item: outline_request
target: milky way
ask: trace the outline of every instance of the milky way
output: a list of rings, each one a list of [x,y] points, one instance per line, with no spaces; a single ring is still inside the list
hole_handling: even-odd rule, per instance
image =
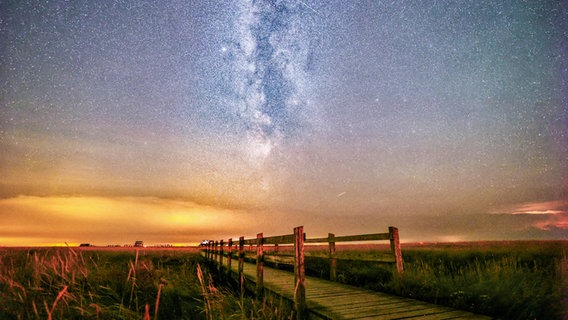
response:
[[[229,68],[227,77],[220,80],[232,83],[232,90],[227,98],[230,107],[235,109],[247,132],[247,151],[251,161],[260,164],[269,156],[273,148],[278,147],[283,139],[292,136],[304,127],[309,126],[310,108],[308,96],[309,89],[308,78],[309,56],[313,50],[310,46],[309,26],[305,24],[303,15],[306,8],[291,3],[247,2],[237,7],[233,23],[230,27],[230,37],[219,50]]]
[[[311,226],[341,225],[350,230],[363,232],[368,225],[396,224],[418,232],[431,228],[448,237],[475,238],[566,237],[568,162],[568,10],[564,2],[478,1],[440,1],[424,3],[373,1],[242,1],[221,2],[83,1],[24,1],[0,3],[0,174],[1,215],[14,220],[13,212],[31,210],[35,198],[42,205],[72,197],[71,201],[119,206],[106,198],[122,198],[130,213],[136,199],[179,199],[197,206],[258,213],[258,223],[280,231],[273,221]],[[479,230],[497,230],[474,236],[462,219],[479,219]],[[154,209],[163,202],[140,200]],[[172,207],[183,208],[177,201]]]

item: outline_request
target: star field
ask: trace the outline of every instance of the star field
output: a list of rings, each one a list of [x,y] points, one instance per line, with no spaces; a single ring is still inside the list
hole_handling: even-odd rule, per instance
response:
[[[368,226],[396,225],[412,239],[487,239],[566,238],[568,234],[568,56],[568,7],[558,1],[441,1],[421,3],[390,1],[240,1],[213,2],[91,1],[0,1],[0,217],[19,231],[0,239],[0,245],[42,239],[33,243],[54,243],[68,240],[50,238],[18,217],[69,214],[77,227],[89,216],[107,216],[110,209],[123,218],[138,210],[177,219],[170,210],[189,211],[175,239],[159,241],[200,241],[180,236],[196,231],[198,210],[257,221],[250,232],[285,232],[297,224],[321,233],[340,224],[340,233],[369,232]],[[67,207],[80,208],[80,202],[95,204],[102,209],[70,212]],[[228,226],[211,226],[218,234],[236,232]],[[460,221],[478,219],[475,231]],[[201,222],[198,229],[205,233],[211,221]],[[55,219],[51,228],[58,231],[63,220]],[[173,224],[163,226],[163,234],[172,233]],[[73,242],[90,242],[73,234]],[[104,242],[105,234],[89,235]],[[58,201],[61,212],[48,204]],[[136,236],[136,226],[132,225],[128,232]]]

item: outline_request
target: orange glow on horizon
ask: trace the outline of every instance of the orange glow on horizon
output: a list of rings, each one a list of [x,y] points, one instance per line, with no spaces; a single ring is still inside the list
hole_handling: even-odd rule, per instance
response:
[[[61,197],[18,196],[11,198],[0,199],[0,217],[3,222],[0,226],[0,246],[20,247],[39,246],[68,246],[75,247],[84,242],[99,247],[133,245],[135,240],[143,240],[146,245],[197,246],[203,239],[226,239],[242,235],[253,238],[257,232],[263,232],[267,235],[289,234],[294,226],[304,225],[310,236],[323,235],[332,232],[345,235],[371,233],[391,225],[399,227],[402,242],[441,241],[448,242],[493,239],[497,235],[504,239],[516,239],[522,231],[538,235],[548,233],[534,233],[535,228],[560,237],[568,231],[568,214],[565,209],[568,201],[517,204],[495,212],[500,214],[480,214],[476,231],[458,222],[459,216],[392,216],[382,217],[378,214],[343,216],[321,214],[312,216],[301,212],[248,211],[200,205],[189,201],[166,199],[151,197],[116,197],[112,198],[83,196]],[[535,214],[531,212],[541,210],[552,210],[560,213]],[[487,230],[493,232],[480,234],[477,230]],[[523,209],[524,215],[519,214],[519,208]],[[431,230],[430,225],[438,228]]]
[[[77,196],[71,197],[51,197],[19,196],[14,198],[0,199],[0,213],[4,222],[0,227],[0,246],[77,246],[81,243],[90,243],[98,246],[131,244],[136,240],[144,240],[148,245],[170,243],[183,244],[200,242],[205,235],[215,230],[221,230],[249,221],[249,217],[233,210],[203,206],[186,201],[144,197],[137,198],[133,197],[111,198]]]

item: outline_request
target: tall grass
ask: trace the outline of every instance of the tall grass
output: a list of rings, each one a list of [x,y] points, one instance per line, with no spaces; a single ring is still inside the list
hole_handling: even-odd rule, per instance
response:
[[[259,298],[237,294],[238,290],[229,286],[218,286],[217,272],[203,266],[207,263],[199,254],[174,250],[154,251],[127,251],[119,252],[103,250],[85,251],[73,248],[25,249],[0,248],[0,319],[254,319],[290,319],[293,315],[292,306],[281,298],[269,295]],[[339,260],[337,264],[338,281],[494,316],[503,319],[568,319],[568,267],[566,242],[485,246],[404,247],[405,275],[399,278],[391,267],[383,264],[355,261],[381,255],[382,251],[363,250],[340,253],[347,260]],[[307,274],[328,277],[330,264],[316,254],[306,258]]]
[[[197,252],[185,252],[172,249],[161,251],[110,251],[105,249],[84,251],[76,248],[58,248],[24,249],[0,248],[0,319],[207,319],[290,319],[291,311],[282,306],[282,302],[270,297],[255,299],[249,296],[240,297],[228,288],[217,289],[214,284],[214,278],[207,268],[201,269],[200,263],[206,263]]]
[[[90,319],[171,319],[191,318],[188,314],[199,315],[201,311],[195,297],[199,298],[198,286],[192,284],[192,273],[199,258],[197,254],[177,254],[165,256],[161,253],[138,258],[138,252],[81,251],[73,248],[25,249],[5,249],[0,249],[0,319],[67,319],[71,318]],[[156,267],[156,261],[160,266]]]

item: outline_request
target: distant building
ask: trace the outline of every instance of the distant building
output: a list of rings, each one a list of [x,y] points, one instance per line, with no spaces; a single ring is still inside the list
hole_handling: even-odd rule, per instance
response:
[[[83,247],[89,247],[92,245],[89,243],[82,243],[78,246]]]
[[[137,240],[136,242],[135,240],[134,247],[144,247],[144,244],[142,240]]]

